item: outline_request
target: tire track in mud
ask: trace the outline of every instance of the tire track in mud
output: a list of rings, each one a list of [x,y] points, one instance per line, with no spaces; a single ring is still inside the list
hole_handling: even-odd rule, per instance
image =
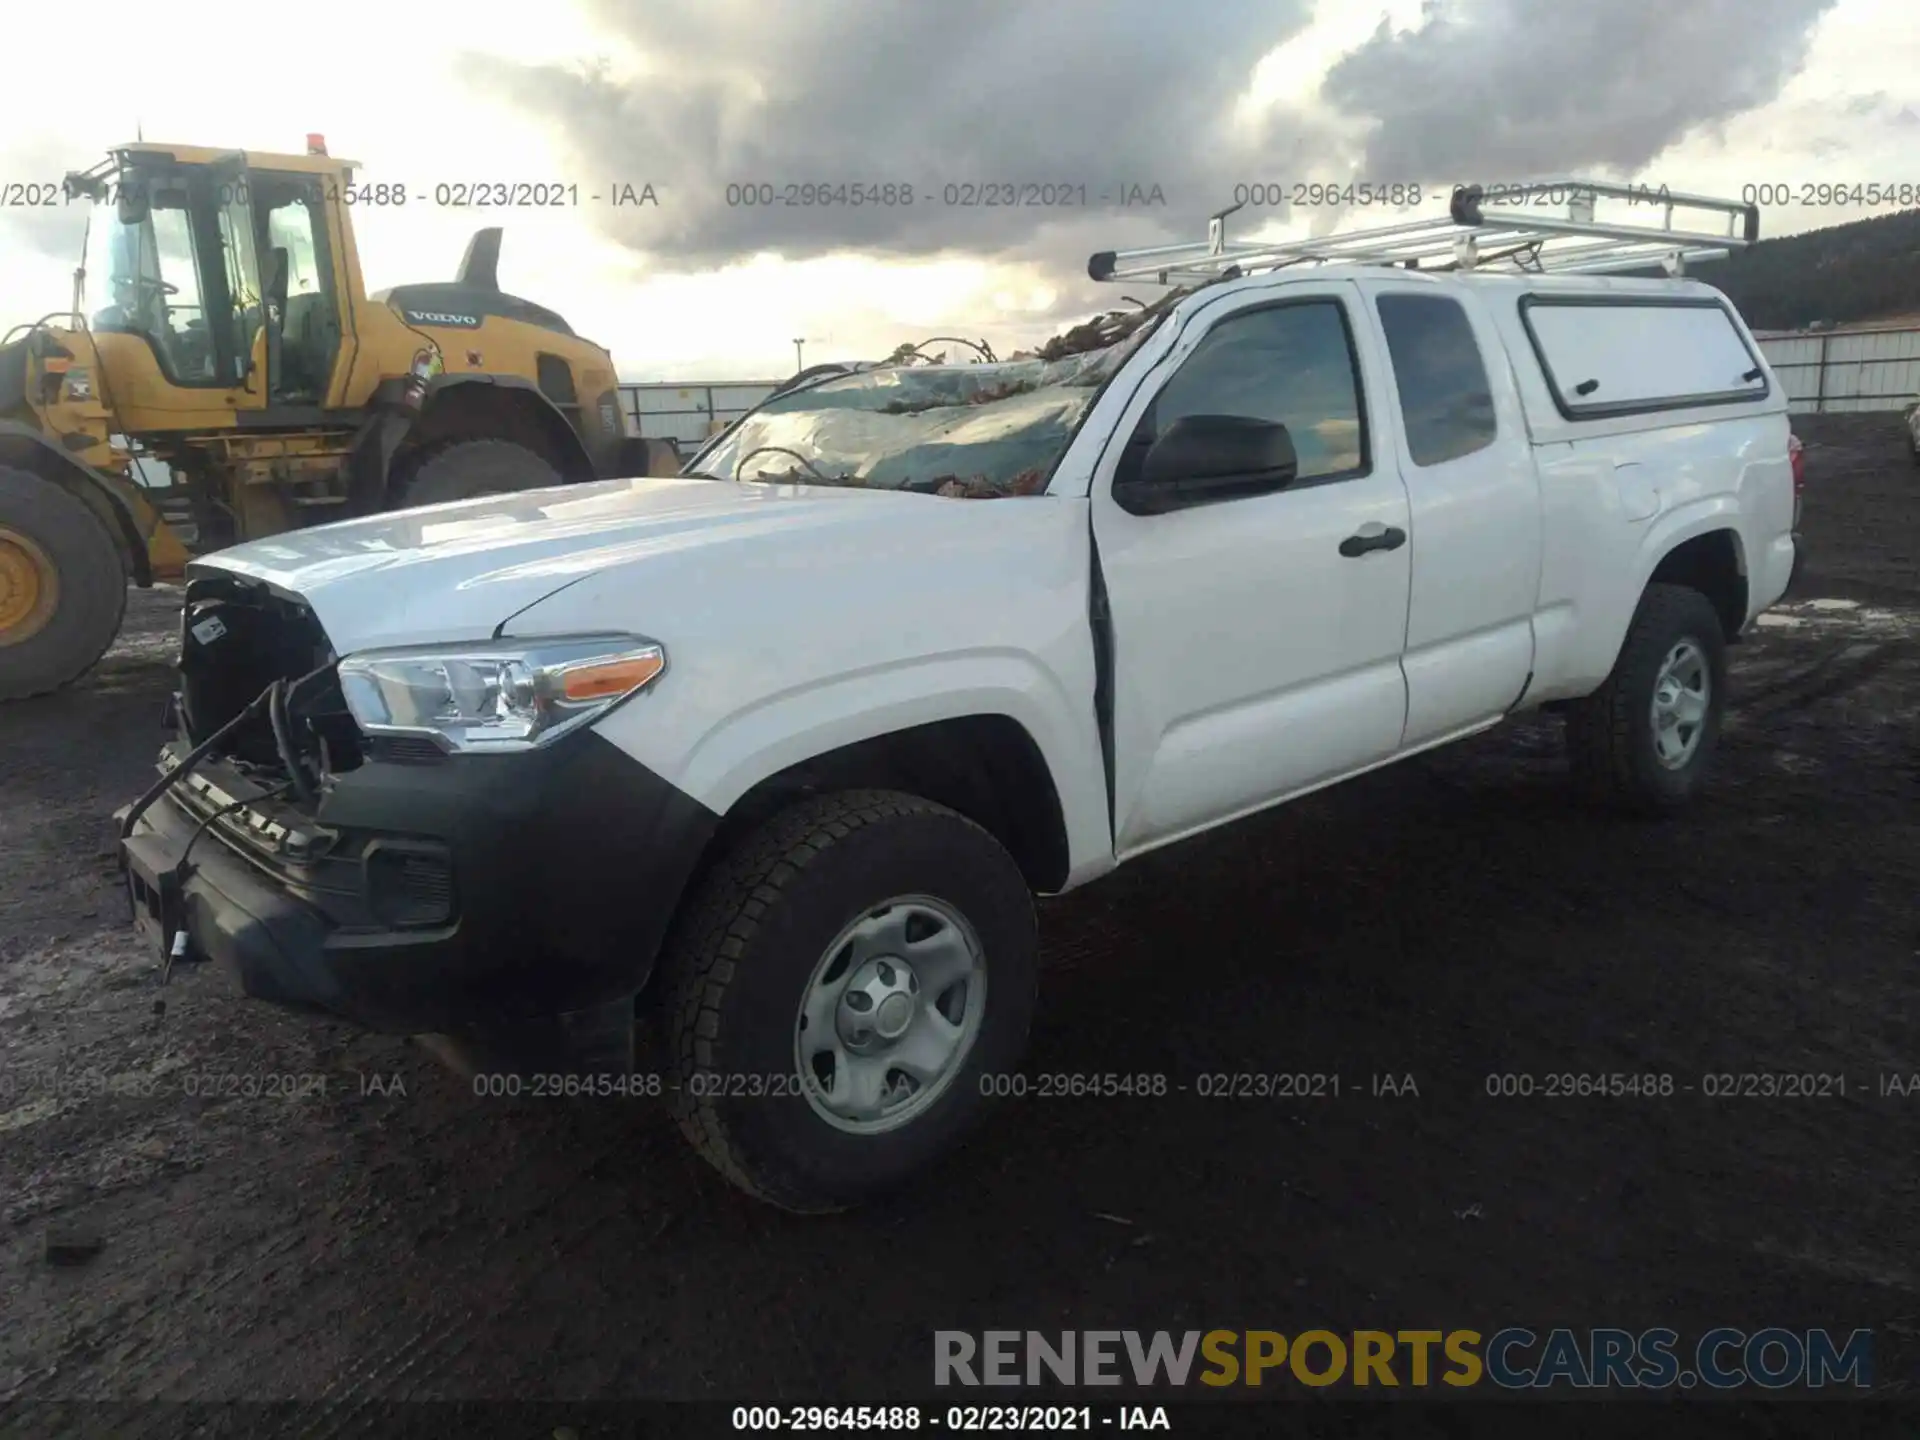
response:
[[[500,1222],[508,1231],[539,1230],[539,1220],[587,1198],[590,1203],[557,1227],[540,1231],[546,1242],[538,1252],[517,1246],[503,1271],[500,1254],[490,1246],[467,1248],[454,1263],[435,1262],[437,1293],[488,1295],[487,1311],[465,1306],[452,1315],[430,1314],[423,1326],[416,1315],[402,1312],[379,1324],[356,1346],[362,1357],[328,1382],[317,1398],[324,1412],[302,1435],[307,1440],[331,1440],[370,1433],[368,1414],[397,1397],[404,1398],[455,1374],[490,1318],[514,1314],[530,1293],[553,1276],[557,1261],[578,1253],[620,1220],[630,1207],[625,1194],[594,1183],[609,1161],[622,1154],[622,1144],[615,1140],[553,1175],[542,1174],[536,1199]],[[530,1110],[514,1118],[536,1121],[541,1118]],[[556,1132],[572,1117],[556,1116]]]
[[[257,1276],[268,1261],[281,1258],[301,1247],[307,1237],[298,1230],[284,1227],[255,1242],[240,1261],[207,1285],[189,1285],[183,1290],[160,1287],[98,1315],[70,1330],[68,1343],[77,1351],[99,1350],[111,1343],[126,1343],[135,1327],[164,1328],[166,1317],[183,1308],[199,1309],[241,1279]],[[130,1390],[152,1393],[176,1393],[203,1368],[190,1353],[183,1364],[157,1373],[144,1373],[138,1364],[120,1370],[119,1375],[128,1380],[158,1380],[159,1384],[129,1386]],[[26,1393],[22,1398],[64,1398]]]
[[[1903,647],[1893,642],[1856,642],[1842,645],[1783,676],[1756,689],[1742,687],[1729,707],[1724,728],[1733,731],[1794,709],[1809,708],[1867,687],[1906,658]]]

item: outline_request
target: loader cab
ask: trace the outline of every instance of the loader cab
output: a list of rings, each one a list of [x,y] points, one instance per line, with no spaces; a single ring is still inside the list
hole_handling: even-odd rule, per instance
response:
[[[96,201],[83,266],[86,319],[97,336],[122,335],[143,343],[155,370],[118,387],[134,409],[196,413],[216,405],[239,412],[325,406],[340,355],[343,325],[341,244],[330,221],[340,187],[295,158],[127,149],[87,175],[69,177],[69,188]]]
[[[88,321],[97,333],[130,335],[145,342],[167,383],[182,388],[227,389],[245,381],[247,356],[242,331],[246,309],[258,306],[258,283],[250,220],[232,202],[231,190],[202,167],[155,167],[124,171],[109,181],[111,202],[91,218],[85,264],[90,299],[97,295],[100,303]]]

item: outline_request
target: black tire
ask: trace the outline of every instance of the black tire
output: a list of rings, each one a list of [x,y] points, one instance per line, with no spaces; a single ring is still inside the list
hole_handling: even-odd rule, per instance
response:
[[[685,463],[676,442],[669,438],[628,438],[621,443],[615,478],[669,477],[678,475]]]
[[[409,508],[562,485],[563,477],[547,459],[522,445],[494,438],[447,442],[421,454],[408,467],[398,486],[398,505]]]
[[[10,568],[25,566],[38,572],[33,582],[39,598],[0,635],[0,701],[21,699],[58,690],[89,671],[112,645],[119,632],[126,607],[127,576],[118,544],[87,504],[57,484],[32,473],[0,465],[0,541],[9,551],[1,560]]]
[[[1704,595],[1688,587],[1656,583],[1647,587],[1609,678],[1597,691],[1567,708],[1566,737],[1575,778],[1581,789],[1597,801],[1643,814],[1668,814],[1690,804],[1707,781],[1717,747],[1727,696],[1726,640],[1718,613]],[[1652,712],[1655,688],[1664,662],[1677,646],[1690,642],[1701,650],[1709,683],[1705,718],[1696,744],[1685,762],[1671,769],[1660,761],[1655,744]]]
[[[804,800],[760,826],[707,876],[670,940],[662,962],[664,1043],[678,1086],[671,1094],[674,1114],[696,1149],[740,1189],[785,1210],[813,1214],[845,1209],[906,1179],[956,1144],[984,1112],[983,1077],[1011,1072],[1023,1055],[1034,1008],[1038,946],[1032,897],[1017,864],[988,832],[949,809],[913,796],[889,791],[847,791]],[[974,1042],[949,1081],[922,1113],[884,1134],[851,1134],[827,1122],[799,1090],[796,1036],[801,998],[836,935],[864,913],[898,896],[930,896],[955,909],[973,929],[986,962],[985,1006]]]

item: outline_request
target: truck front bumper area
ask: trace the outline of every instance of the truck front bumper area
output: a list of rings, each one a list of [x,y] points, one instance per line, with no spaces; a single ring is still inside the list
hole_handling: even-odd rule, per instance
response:
[[[339,777],[307,826],[277,824],[269,805],[246,804],[233,822],[207,818],[224,801],[249,794],[245,778],[210,764],[168,791],[143,814],[119,850],[136,921],[158,957],[213,961],[246,995],[291,1008],[322,1012],[379,1032],[475,1037],[474,1050],[519,1048],[512,1035],[563,1034],[584,1015],[596,1023],[643,988],[692,868],[718,821],[714,815],[590,731],[566,737],[548,750],[493,756],[450,756],[424,763],[370,762]]]

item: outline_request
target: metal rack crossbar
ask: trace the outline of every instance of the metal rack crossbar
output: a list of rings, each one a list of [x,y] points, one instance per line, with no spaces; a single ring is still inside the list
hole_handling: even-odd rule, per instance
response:
[[[1448,216],[1295,241],[1228,245],[1224,221],[1243,206],[1237,205],[1210,217],[1207,241],[1095,253],[1087,271],[1095,281],[1151,281],[1163,284],[1215,280],[1302,264],[1353,263],[1452,271],[1500,267],[1524,273],[1603,273],[1658,267],[1680,276],[1689,262],[1722,258],[1758,239],[1758,208],[1753,204],[1713,197],[1571,179],[1498,189],[1499,205],[1489,205],[1485,186],[1456,187]],[[1597,200],[1620,200],[1659,212],[1658,222],[1641,224],[1595,221]],[[1704,211],[1721,218],[1724,231],[1675,226],[1675,211]]]

